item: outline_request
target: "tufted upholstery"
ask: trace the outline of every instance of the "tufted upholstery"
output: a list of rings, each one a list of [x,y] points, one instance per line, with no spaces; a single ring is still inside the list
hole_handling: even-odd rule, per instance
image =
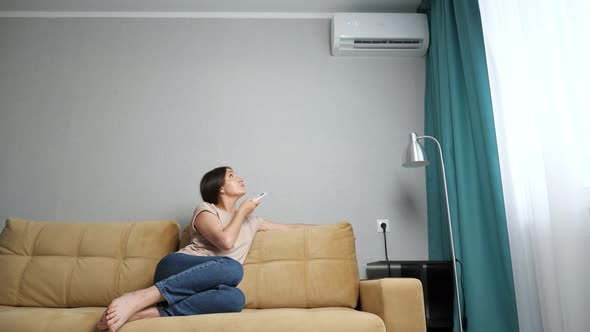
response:
[[[118,222],[100,223],[54,222],[40,222],[17,219],[8,219],[0,237],[0,305],[17,306],[70,307],[95,306],[107,306],[112,299],[126,292],[146,287],[152,284],[153,273],[156,265],[160,258],[177,249],[178,224],[173,221]]]
[[[416,280],[390,278],[376,281],[359,281],[357,269],[352,228],[347,222],[298,230],[264,232],[258,233],[244,265],[245,276],[240,286],[245,292],[249,308],[259,307],[272,309],[246,309],[239,313],[230,313],[146,319],[129,322],[121,328],[120,332],[171,331],[185,332],[241,331],[264,332],[269,331],[316,332],[330,331],[353,332],[426,332],[426,327],[420,282]],[[159,258],[176,249],[178,225],[171,221],[122,223],[90,223],[38,222],[10,219],[0,237],[0,331],[38,332],[77,331],[96,331],[95,325],[110,300],[121,293],[150,285],[155,265]],[[360,308],[366,312],[351,309],[357,302],[357,293],[360,297]],[[183,234],[183,246],[188,240],[188,234]]]
[[[346,222],[294,230],[257,232],[244,264],[244,278],[238,287],[243,291],[246,297],[245,309],[284,308],[356,307],[359,289],[359,278],[352,226]],[[188,229],[182,235],[181,246],[188,244]]]

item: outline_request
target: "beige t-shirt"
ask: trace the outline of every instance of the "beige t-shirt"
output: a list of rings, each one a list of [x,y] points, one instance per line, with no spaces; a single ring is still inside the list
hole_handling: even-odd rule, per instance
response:
[[[221,250],[206,239],[194,226],[194,222],[199,213],[207,210],[217,216],[219,221],[224,228],[231,222],[233,215],[230,213],[218,208],[214,205],[209,203],[203,202],[196,207],[193,214],[190,231],[191,243],[177,252],[199,256],[226,256],[238,261],[243,264],[244,262],[254,237],[264,220],[259,217],[251,215],[247,216],[243,221],[239,235],[232,249],[228,250]]]

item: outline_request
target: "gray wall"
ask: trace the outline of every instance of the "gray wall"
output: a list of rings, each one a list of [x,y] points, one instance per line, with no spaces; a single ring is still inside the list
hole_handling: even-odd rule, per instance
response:
[[[427,255],[424,170],[405,169],[400,166],[409,131],[423,132],[424,58],[354,58],[332,57],[329,52],[329,19],[148,19],[80,18],[44,19],[2,18],[0,24],[0,219],[15,217],[43,220],[109,221],[175,219],[186,226],[195,204],[200,201],[198,184],[205,171],[220,165],[230,165],[246,179],[249,194],[270,193],[255,213],[273,221],[326,224],[348,219],[354,226],[361,277],[367,262],[384,259],[382,235],[376,232],[376,219],[391,219],[392,233],[388,234],[390,259],[425,259]]]

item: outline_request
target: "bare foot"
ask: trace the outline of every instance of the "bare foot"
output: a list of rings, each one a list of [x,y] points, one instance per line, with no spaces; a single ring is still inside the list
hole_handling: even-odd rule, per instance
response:
[[[107,310],[107,314],[106,316],[108,327],[111,332],[115,332],[133,316],[133,315],[141,310],[160,302],[164,301],[163,297],[156,286],[150,286],[150,287],[130,293],[127,293],[113,300]]]
[[[97,329],[101,331],[106,330],[108,329],[108,325],[106,317],[107,313],[107,310],[105,310],[96,325]]]
[[[130,317],[127,322],[148,318],[156,318],[161,316],[158,310],[155,306],[152,306],[139,311]],[[109,328],[107,321],[106,314],[107,316],[107,310],[105,310],[102,315],[96,326],[98,330],[103,331]]]
[[[128,321],[131,316],[145,307],[144,298],[139,290],[135,292],[127,293],[113,300],[107,310],[107,319],[108,327],[111,332],[115,332],[124,324]]]

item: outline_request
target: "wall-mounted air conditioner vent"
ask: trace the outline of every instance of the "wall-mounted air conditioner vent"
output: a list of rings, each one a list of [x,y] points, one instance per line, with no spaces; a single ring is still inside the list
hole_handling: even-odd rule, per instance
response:
[[[401,39],[397,38],[393,39],[379,39],[357,38],[341,38],[341,48],[368,49],[423,49],[424,39]]]
[[[332,25],[332,40],[331,50],[333,55],[379,55],[402,56],[424,56],[429,46],[428,24],[426,16],[422,14],[378,14],[356,13],[334,14]]]

